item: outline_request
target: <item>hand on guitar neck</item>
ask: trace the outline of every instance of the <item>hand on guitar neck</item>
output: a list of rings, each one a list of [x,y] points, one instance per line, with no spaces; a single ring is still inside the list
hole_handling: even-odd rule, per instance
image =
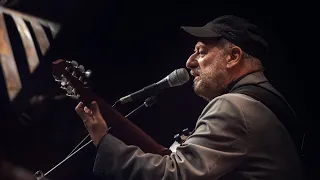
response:
[[[153,153],[163,155],[170,154],[170,150],[166,148],[159,144],[147,134],[117,111],[110,105],[101,98],[97,96],[93,93],[88,85],[88,79],[91,74],[91,71],[85,71],[84,67],[80,65],[75,61],[71,61],[71,62],[60,59],[53,62],[52,66],[52,70],[53,76],[57,82],[61,83],[61,88],[67,90],[67,95],[85,104],[78,106],[82,108],[86,106],[90,107],[91,102],[96,101],[98,106],[97,116],[101,115],[102,119],[106,122],[108,126],[112,127],[112,132],[107,132],[118,138],[128,145],[135,145],[141,148],[144,152],[149,153]]]

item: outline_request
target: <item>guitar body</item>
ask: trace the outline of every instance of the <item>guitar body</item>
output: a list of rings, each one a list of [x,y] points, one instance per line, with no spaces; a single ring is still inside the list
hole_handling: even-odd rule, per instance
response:
[[[164,147],[158,143],[141,129],[133,123],[126,118],[109,104],[101,98],[94,94],[90,87],[88,85],[88,78],[92,71],[85,71],[83,66],[79,66],[77,62],[73,61],[70,62],[60,59],[53,62],[52,66],[52,70],[53,76],[57,82],[61,83],[61,88],[67,90],[67,95],[82,102],[88,106],[92,101],[97,101],[99,108],[104,119],[108,119],[107,124],[112,128],[109,133],[116,137],[128,145],[133,145],[137,146],[146,153],[152,153],[162,155],[167,155],[171,153],[169,149]]]

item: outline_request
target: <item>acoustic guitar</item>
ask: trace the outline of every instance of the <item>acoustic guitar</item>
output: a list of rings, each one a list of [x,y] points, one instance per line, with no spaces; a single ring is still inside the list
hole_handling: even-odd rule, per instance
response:
[[[66,95],[78,101],[88,105],[93,101],[97,101],[99,108],[104,119],[108,119],[107,123],[112,129],[109,133],[116,137],[128,145],[133,145],[137,146],[146,153],[152,153],[162,155],[167,155],[171,153],[171,151],[159,144],[146,133],[125,117],[109,104],[100,97],[95,94],[92,89],[89,85],[89,78],[91,74],[91,70],[85,70],[84,66],[79,64],[75,61],[67,61],[62,59],[58,59],[52,63],[52,74],[54,78],[61,86],[60,88],[64,89],[66,91]]]

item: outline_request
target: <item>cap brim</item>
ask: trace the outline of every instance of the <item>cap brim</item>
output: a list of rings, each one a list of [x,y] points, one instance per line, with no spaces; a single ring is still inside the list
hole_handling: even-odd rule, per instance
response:
[[[189,34],[196,37],[201,38],[208,38],[213,37],[211,38],[217,37],[221,37],[221,35],[204,27],[196,27],[186,26],[182,26],[181,29],[182,29],[188,33]]]

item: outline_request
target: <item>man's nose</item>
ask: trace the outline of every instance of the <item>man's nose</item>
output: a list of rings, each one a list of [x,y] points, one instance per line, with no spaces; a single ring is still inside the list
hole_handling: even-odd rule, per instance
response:
[[[193,69],[198,67],[198,61],[196,57],[196,54],[192,54],[188,59],[186,63],[186,67],[189,69]]]

